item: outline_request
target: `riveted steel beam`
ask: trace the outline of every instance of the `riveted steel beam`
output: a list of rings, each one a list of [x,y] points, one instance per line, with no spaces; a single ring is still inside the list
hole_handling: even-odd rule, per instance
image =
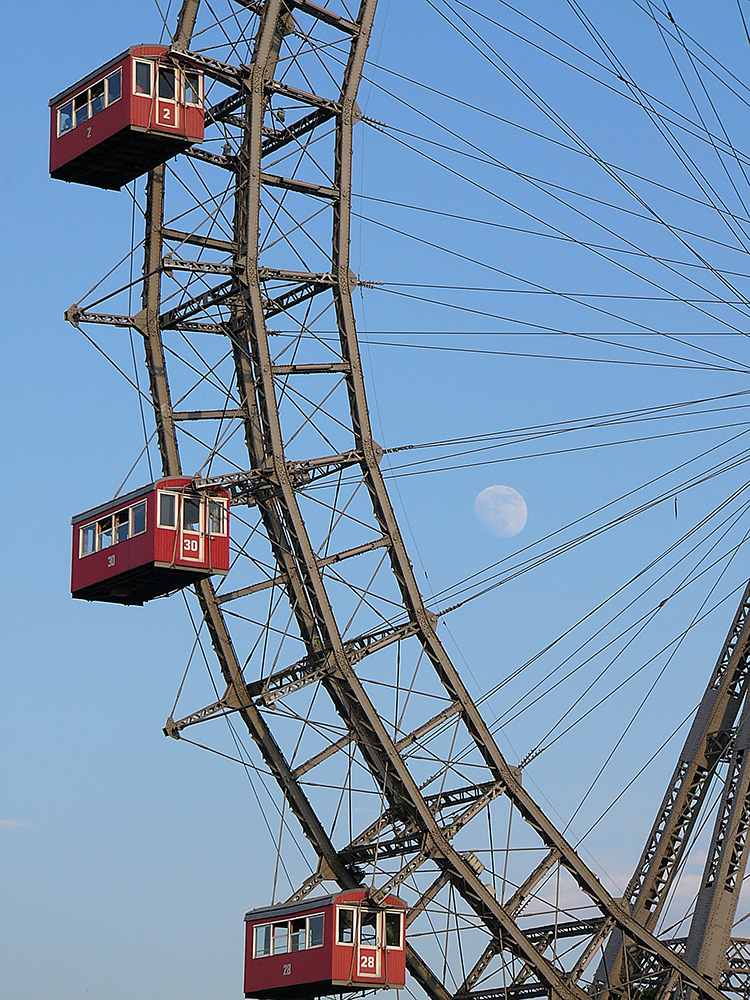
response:
[[[359,27],[356,23],[346,19],[325,8],[308,0],[289,0],[294,9],[312,16],[318,20],[347,34],[351,35],[355,35],[359,32]]]
[[[335,111],[329,107],[317,109],[281,130],[277,130],[273,135],[267,135],[262,146],[262,156],[267,156],[277,151],[290,143],[298,143],[302,138],[334,117]]]
[[[225,253],[231,254],[235,253],[237,247],[235,243],[229,240],[209,236],[197,233],[190,233],[173,229],[165,226],[162,230],[162,240],[182,244],[199,246]]]
[[[705,692],[698,708],[674,772],[635,872],[627,888],[625,898],[632,916],[643,926],[651,928],[660,914],[710,786],[711,781],[731,739],[739,710],[747,695],[750,676],[750,583],[744,592]],[[595,980],[603,996],[618,986],[623,959],[623,940],[621,930],[615,930],[610,939]]]
[[[318,184],[296,178],[283,176],[264,172],[261,176],[262,183],[267,186],[274,187],[318,198],[334,201],[338,198],[339,191],[334,187]]]
[[[65,311],[64,317],[67,321],[75,324],[88,323],[126,328],[140,329],[139,325],[135,317],[111,314],[106,314],[94,312],[90,312],[75,305]]]
[[[231,280],[189,298],[179,305],[162,314],[158,320],[161,329],[174,329],[180,323],[214,306],[225,304],[236,291],[233,281]]]
[[[236,160],[233,156],[215,153],[198,147],[193,147],[185,150],[183,155],[193,159],[208,163],[226,170],[232,171],[236,170]]]

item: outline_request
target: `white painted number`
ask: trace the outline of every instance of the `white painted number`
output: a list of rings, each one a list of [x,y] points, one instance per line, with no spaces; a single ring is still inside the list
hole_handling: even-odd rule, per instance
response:
[[[163,109],[163,117],[168,120],[171,116],[171,109],[167,107]]]
[[[199,548],[199,544],[197,539],[185,538],[183,541],[183,547],[185,552],[197,553]]]
[[[92,128],[93,127],[89,126],[87,128],[87,138],[90,138],[91,136]]]
[[[291,974],[291,963],[287,963],[283,965],[283,976],[287,976]]]
[[[363,969],[375,969],[375,955],[360,955],[360,967]]]
[[[116,555],[112,554],[108,556],[108,567],[112,567],[115,566],[115,556]]]

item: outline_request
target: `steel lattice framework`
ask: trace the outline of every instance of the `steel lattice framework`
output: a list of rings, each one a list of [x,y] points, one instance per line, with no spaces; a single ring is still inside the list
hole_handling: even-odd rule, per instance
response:
[[[409,903],[408,971],[430,998],[552,996],[580,1000],[592,993],[694,992],[711,1000],[746,989],[747,943],[729,938],[748,848],[748,648],[750,592],[743,599],[626,897],[615,900],[522,785],[520,771],[507,763],[437,634],[439,617],[425,608],[386,488],[368,411],[352,298],[355,282],[349,260],[353,128],[361,118],[356,99],[377,0],[363,0],[356,11],[340,0],[225,0],[222,17],[185,0],[172,41],[173,50],[202,68],[210,83],[206,145],[187,154],[188,183],[171,166],[154,169],[148,179],[141,311],[131,316],[71,307],[70,321],[127,327],[142,334],[163,474],[195,474],[196,484],[221,483],[233,492],[236,558],[224,591],[205,581],[195,587],[202,619],[227,689],[207,706],[166,724],[169,736],[214,719],[241,718],[294,819],[281,824],[302,829],[313,865],[296,880],[295,900],[329,880],[347,889],[367,884],[376,899],[398,890]],[[687,938],[665,944],[652,933],[716,768],[728,759],[729,771],[693,928]],[[507,826],[507,848],[499,864],[479,815]]]

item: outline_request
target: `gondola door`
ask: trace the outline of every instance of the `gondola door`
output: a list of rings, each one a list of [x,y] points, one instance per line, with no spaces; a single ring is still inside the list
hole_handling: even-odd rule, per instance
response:
[[[379,978],[381,974],[380,963],[382,932],[381,934],[381,915],[379,911],[361,908],[359,914],[359,929],[357,955],[357,970],[358,978]]]
[[[158,66],[157,92],[156,96],[157,104],[157,123],[161,126],[178,128],[179,102],[179,80],[176,68],[171,66]]]
[[[182,499],[181,538],[181,555],[183,560],[203,562],[204,558],[203,548],[204,544],[203,517],[203,505],[201,497],[188,494],[183,494]]]

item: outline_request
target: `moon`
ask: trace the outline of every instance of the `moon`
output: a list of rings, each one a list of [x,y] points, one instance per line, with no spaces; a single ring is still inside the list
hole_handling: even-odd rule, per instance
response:
[[[489,486],[479,492],[474,501],[475,514],[481,525],[493,535],[500,537],[512,537],[522,531],[527,522],[528,510],[524,497],[512,487],[498,484]]]

